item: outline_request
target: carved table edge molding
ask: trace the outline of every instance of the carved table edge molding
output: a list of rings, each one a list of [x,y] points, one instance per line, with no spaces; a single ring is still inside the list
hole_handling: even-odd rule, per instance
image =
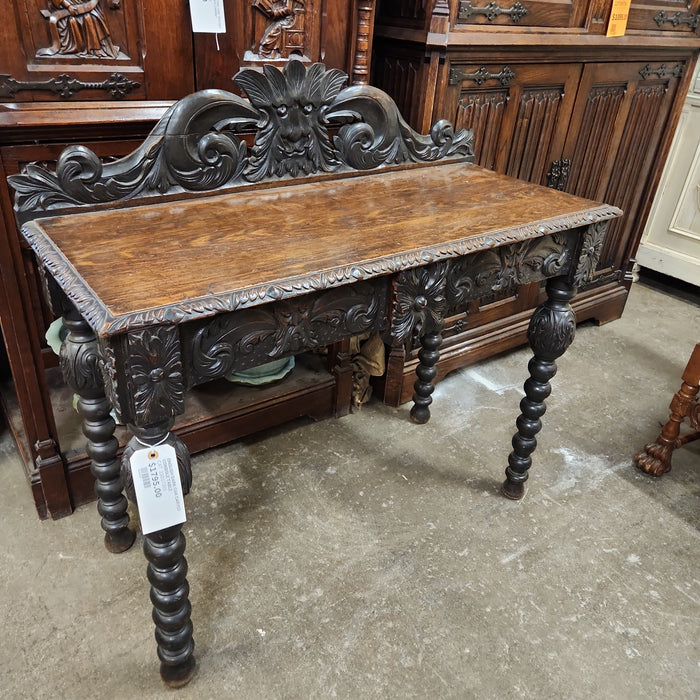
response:
[[[60,284],[69,298],[100,337],[118,334],[125,330],[165,323],[177,323],[256,306],[272,301],[285,299],[306,292],[332,288],[449,258],[453,258],[515,242],[531,239],[592,224],[619,216],[621,211],[612,205],[601,205],[594,209],[575,214],[548,219],[529,225],[487,234],[462,238],[446,244],[417,249],[401,254],[369,261],[360,265],[340,266],[302,276],[291,277],[275,285],[261,285],[234,291],[115,317],[101,302],[76,270],[68,264],[62,253],[40,229],[39,220],[27,222],[22,227],[22,233],[49,272]]]

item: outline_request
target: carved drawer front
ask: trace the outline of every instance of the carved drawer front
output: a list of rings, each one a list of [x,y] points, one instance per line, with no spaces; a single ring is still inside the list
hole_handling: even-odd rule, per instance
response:
[[[162,0],[0,0],[0,100],[24,101],[71,100],[172,99],[192,91],[192,52],[188,49],[190,26],[185,2],[166,3]]]
[[[544,27],[574,27],[583,26],[583,14],[579,6],[585,4],[572,0],[459,0],[456,25],[482,25],[517,28],[529,26]]]
[[[650,31],[679,32],[687,34],[700,34],[700,0],[634,0],[630,8],[627,29]]]
[[[386,314],[387,282],[382,278],[309,294],[270,305],[241,310],[218,316],[212,320],[194,322],[183,327],[182,342],[187,367],[192,369],[186,383],[192,386],[223,376],[305,351],[318,349],[352,336],[384,329],[387,323]]]

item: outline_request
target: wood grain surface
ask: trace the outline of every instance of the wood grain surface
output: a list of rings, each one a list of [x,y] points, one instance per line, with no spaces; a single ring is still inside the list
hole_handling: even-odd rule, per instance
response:
[[[615,215],[610,207],[494,173],[470,164],[457,163],[336,179],[128,208],[40,219],[24,227],[32,244],[44,261],[53,256],[55,277],[62,280],[61,266],[70,272],[71,284],[84,285],[83,293],[93,297],[114,318],[191,300],[204,299],[250,289],[278,285],[355,266],[367,278],[386,261],[388,272],[397,269],[396,258],[409,256],[408,268],[437,257],[461,254],[455,247],[484,248],[514,240],[522,240]]]

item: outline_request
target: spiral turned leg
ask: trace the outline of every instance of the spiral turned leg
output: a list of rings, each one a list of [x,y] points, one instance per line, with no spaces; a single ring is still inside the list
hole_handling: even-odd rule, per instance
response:
[[[77,405],[83,417],[83,432],[88,440],[87,452],[92,460],[91,471],[95,479],[95,492],[98,497],[97,508],[101,518],[101,526],[105,532],[104,545],[110,552],[119,553],[130,548],[135,538],[135,532],[128,528],[129,518],[127,511],[128,504],[123,492],[119,461],[117,455],[119,444],[114,434],[115,423],[110,414],[111,406],[106,397],[80,398]]]
[[[569,302],[577,291],[564,277],[550,279],[547,284],[548,300],[534,311],[528,330],[528,339],[534,354],[528,365],[530,376],[524,385],[525,395],[520,404],[521,414],[516,421],[517,431],[512,440],[513,451],[509,455],[505,481],[501,491],[507,498],[520,499],[524,494],[524,487],[532,461],[531,455],[537,446],[536,436],[542,428],[541,418],[546,410],[545,400],[551,392],[550,380],[557,371],[555,360],[563,354],[573,340],[575,332],[575,316]]]
[[[432,402],[432,394],[434,390],[434,380],[437,374],[436,365],[439,359],[439,349],[442,343],[442,336],[440,332],[432,332],[421,337],[421,348],[418,353],[419,363],[416,369],[417,380],[414,384],[413,406],[410,413],[412,421],[419,424],[426,424],[430,418],[430,412],[429,407]]]
[[[153,606],[152,616],[156,627],[155,632],[161,677],[166,684],[172,687],[180,687],[186,685],[195,673],[193,627],[190,617],[189,585],[186,577],[188,568],[185,556],[185,538],[182,532],[182,523],[161,530],[144,535],[144,553],[148,562],[147,576],[151,585],[150,596]],[[174,419],[169,419],[147,427],[129,425],[135,436],[127,445],[122,456],[122,476],[126,491],[132,501],[136,502],[130,463],[133,453],[147,445],[169,444],[175,450],[178,472],[184,496],[190,491],[192,476],[189,452],[183,442],[170,431]]]
[[[133,544],[135,533],[128,528],[127,501],[123,494],[119,460],[117,456],[118,442],[114,435],[115,423],[110,414],[111,406],[105,395],[103,381],[99,366],[99,352],[96,338],[89,326],[75,311],[64,316],[63,321],[69,332],[61,348],[61,367],[65,380],[79,396],[78,407],[83,419],[83,432],[87,439],[87,453],[92,458],[91,470],[95,480],[95,492],[98,498],[97,508],[102,517],[101,524],[105,534],[105,545],[108,550],[115,553],[123,552]]]
[[[188,683],[194,673],[195,667],[193,629],[190,617],[191,605],[188,598],[189,586],[187,579],[187,562],[184,556],[185,546],[185,538],[181,531],[181,524],[144,536],[144,552],[148,561],[147,574],[151,587],[150,595],[153,606],[153,617],[156,627],[155,635],[158,655],[161,662],[160,671],[163,682],[172,687],[181,687]]]

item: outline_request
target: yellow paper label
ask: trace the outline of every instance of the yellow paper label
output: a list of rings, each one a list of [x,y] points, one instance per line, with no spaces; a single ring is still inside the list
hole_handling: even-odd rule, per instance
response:
[[[613,0],[606,36],[611,37],[619,37],[624,36],[628,19],[631,0]]]

